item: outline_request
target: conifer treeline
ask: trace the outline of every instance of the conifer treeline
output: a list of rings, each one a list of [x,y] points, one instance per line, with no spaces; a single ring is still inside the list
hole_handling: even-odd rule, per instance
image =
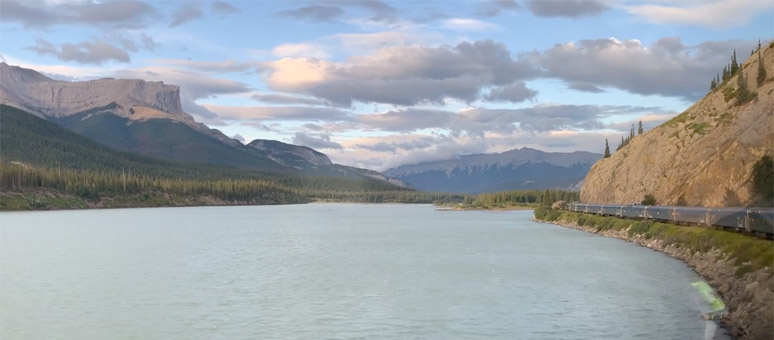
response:
[[[549,204],[561,200],[568,201],[578,201],[580,193],[575,191],[554,190],[527,190],[505,191],[490,193],[485,193],[477,195],[469,203],[475,206],[519,205],[542,204]]]
[[[167,177],[144,174],[117,173],[106,171],[100,171],[35,167],[23,164],[4,163],[0,165],[0,191],[52,190],[80,197],[89,200],[96,200],[103,196],[147,194],[153,192],[172,194],[184,197],[211,196],[228,201],[275,203],[299,203],[317,199],[336,200],[340,201],[380,203],[387,202],[416,203],[449,202],[462,202],[466,196],[454,194],[421,192],[410,189],[397,188],[389,184],[376,181],[332,178],[308,178],[298,177],[275,180],[259,179],[223,179],[205,180]]]

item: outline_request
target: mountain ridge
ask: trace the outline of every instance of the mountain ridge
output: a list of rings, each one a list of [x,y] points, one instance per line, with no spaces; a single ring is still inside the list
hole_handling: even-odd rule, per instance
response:
[[[552,188],[573,189],[579,187],[578,181],[582,181],[591,165],[603,155],[580,151],[565,153],[551,153],[524,147],[499,153],[464,155],[449,159],[404,165],[384,171],[385,175],[399,179],[421,190],[474,193],[493,191],[527,189],[547,189]]]

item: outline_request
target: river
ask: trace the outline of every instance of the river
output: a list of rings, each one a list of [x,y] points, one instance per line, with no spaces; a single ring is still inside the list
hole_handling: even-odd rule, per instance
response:
[[[704,323],[700,318],[700,303],[689,284],[702,279],[684,263],[638,245],[530,220],[532,212],[435,211],[430,205],[304,204],[300,205],[127,209],[0,213],[0,339],[551,339],[704,339]]]

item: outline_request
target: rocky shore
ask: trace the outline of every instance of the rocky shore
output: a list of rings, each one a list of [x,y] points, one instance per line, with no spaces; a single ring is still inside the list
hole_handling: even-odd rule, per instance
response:
[[[727,306],[729,314],[721,321],[721,325],[728,329],[731,335],[738,339],[774,339],[774,276],[771,265],[755,269],[747,262],[739,263],[736,255],[715,247],[705,250],[673,242],[664,238],[649,236],[645,233],[632,232],[633,225],[623,229],[605,229],[587,225],[580,225],[570,218],[560,218],[550,221],[536,219],[537,221],[549,223],[633,242],[664,253],[683,261],[704,277],[711,286],[721,295]],[[700,228],[698,227],[679,227],[683,228]]]

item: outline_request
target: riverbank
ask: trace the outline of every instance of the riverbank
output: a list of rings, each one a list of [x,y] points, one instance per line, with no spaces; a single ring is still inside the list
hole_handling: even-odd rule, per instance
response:
[[[736,339],[771,339],[774,335],[774,273],[771,268],[774,263],[774,242],[727,231],[695,226],[680,226],[649,221],[639,221],[554,210],[536,209],[536,221],[546,222],[637,243],[641,245],[664,253],[685,262],[699,274],[706,278],[709,284],[720,294],[727,305],[729,313],[721,322]]]
[[[0,211],[52,210],[116,208],[174,207],[201,206],[261,205],[292,204],[309,203],[311,200],[296,196],[257,197],[249,200],[227,200],[208,195],[198,195],[184,196],[173,194],[153,191],[141,194],[115,195],[107,195],[91,199],[49,190],[36,190],[23,192],[0,192]]]
[[[528,205],[503,204],[497,205],[479,205],[460,203],[444,203],[440,204],[435,204],[436,210],[461,211],[507,211],[528,210],[532,210],[536,208],[536,206]]]

